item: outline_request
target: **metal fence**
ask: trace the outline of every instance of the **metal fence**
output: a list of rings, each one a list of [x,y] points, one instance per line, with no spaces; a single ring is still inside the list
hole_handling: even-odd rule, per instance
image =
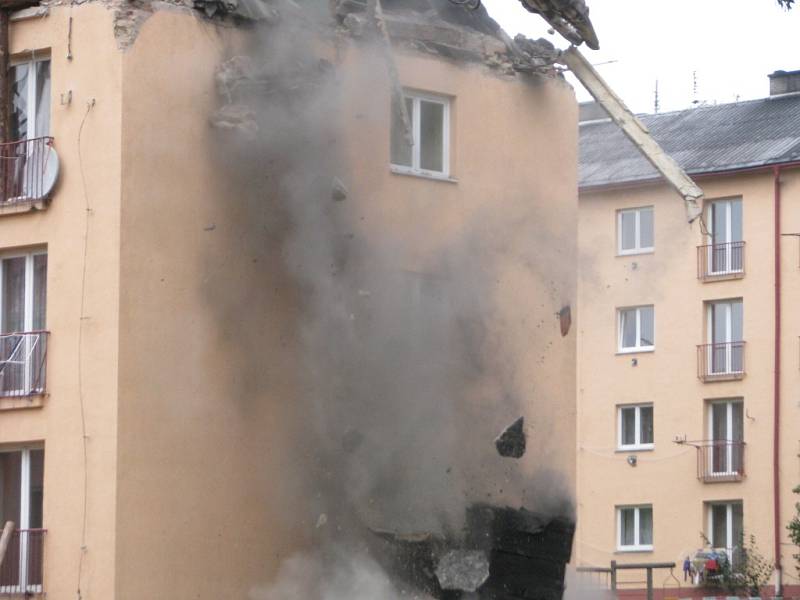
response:
[[[0,334],[0,397],[22,397],[43,394],[46,388],[46,367],[48,331],[33,331],[4,334]]]
[[[740,340],[735,342],[697,345],[698,357],[698,377],[704,381],[735,379],[743,379],[745,372],[745,342]]]
[[[33,139],[0,144],[0,213],[32,206],[47,199],[47,179],[48,167],[52,168],[55,165],[47,165],[52,156],[50,150],[53,144],[53,137],[42,137]]]
[[[744,273],[744,260],[745,242],[739,241],[726,243],[698,246],[697,266],[698,270],[698,278],[705,280],[720,278],[742,277]]]
[[[7,550],[5,558],[0,568],[0,595],[30,595],[43,594],[43,562],[44,540],[47,530],[41,529],[15,530]]]
[[[741,441],[705,441],[697,444],[697,473],[700,480],[708,483],[738,481],[745,477],[745,443]]]

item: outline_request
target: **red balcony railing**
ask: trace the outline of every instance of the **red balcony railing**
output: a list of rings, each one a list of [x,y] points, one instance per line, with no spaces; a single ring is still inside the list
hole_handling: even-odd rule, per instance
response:
[[[742,379],[745,374],[745,341],[697,345],[698,359],[698,377],[702,380],[708,382],[713,381]]]
[[[43,561],[44,541],[46,530],[40,529],[15,530],[6,553],[5,558],[0,566],[0,595],[29,596],[43,594]]]
[[[709,280],[744,277],[744,259],[745,241],[699,246],[698,251],[697,258],[698,278],[705,281]]]
[[[49,164],[54,157],[50,150],[53,144],[53,137],[41,137],[33,139],[0,144],[0,213],[30,208],[46,200],[52,182],[48,179],[53,176],[53,168],[57,165]]]
[[[43,394],[46,389],[46,370],[47,342],[49,331],[34,331],[5,334],[0,334],[0,397],[22,397]]]
[[[745,443],[741,441],[705,441],[697,444],[697,470],[698,478],[706,483],[740,481],[745,475]]]

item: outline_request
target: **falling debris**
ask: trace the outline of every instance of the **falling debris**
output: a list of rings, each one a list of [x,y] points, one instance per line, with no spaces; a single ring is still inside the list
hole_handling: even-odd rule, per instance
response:
[[[347,453],[353,453],[360,447],[364,440],[364,436],[358,430],[350,429],[345,434],[342,439],[342,448]]]
[[[568,305],[562,308],[559,312],[558,315],[560,323],[560,327],[562,338],[568,334],[571,327],[571,307]]]
[[[599,49],[599,42],[595,31],[589,17],[589,10],[584,0],[521,0],[524,7],[531,12],[539,14],[557,31],[572,44],[579,45],[584,42],[590,48],[595,50]]]
[[[499,436],[495,441],[495,445],[499,454],[504,457],[513,458],[520,458],[524,455],[526,448],[526,436],[524,430],[524,417],[520,417]]]
[[[231,16],[237,19],[247,21],[261,21],[273,24],[277,23],[279,19],[279,13],[275,8],[263,0],[194,0],[194,7],[198,10],[202,11],[207,17],[211,18],[225,16]]]
[[[332,185],[332,199],[336,201],[342,201],[346,199],[348,194],[347,189],[339,178],[334,177]]]
[[[487,581],[490,575],[490,563],[486,552],[479,550],[451,550],[442,556],[436,569],[436,576],[443,590],[456,590],[470,592],[474,592]]]
[[[326,525],[328,520],[327,514],[323,513],[321,513],[318,518],[318,519],[316,523],[316,528],[318,529]]]

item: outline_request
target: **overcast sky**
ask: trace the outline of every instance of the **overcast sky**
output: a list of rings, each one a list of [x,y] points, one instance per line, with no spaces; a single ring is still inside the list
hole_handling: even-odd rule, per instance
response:
[[[788,12],[780,8],[774,0],[585,0],[591,9],[591,18],[600,41],[600,51],[593,51],[582,45],[582,50],[606,80],[635,112],[653,112],[655,81],[659,81],[660,112],[688,108],[696,100],[713,104],[768,96],[768,74],[777,70],[800,70],[800,5]],[[517,0],[482,0],[490,13],[513,37],[517,32],[533,38],[546,37],[562,49],[569,45],[559,36],[547,34],[547,25],[541,17],[528,13]],[[589,95],[572,80],[580,101],[590,100]],[[693,92],[693,73],[696,73],[697,93]]]

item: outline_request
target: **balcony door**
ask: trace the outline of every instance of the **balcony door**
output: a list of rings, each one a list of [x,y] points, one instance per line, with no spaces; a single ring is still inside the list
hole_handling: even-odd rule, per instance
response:
[[[712,375],[720,375],[742,373],[744,365],[743,360],[743,304],[741,299],[708,303],[707,315],[709,363]]]
[[[43,380],[44,339],[40,333],[45,328],[47,256],[43,251],[0,256],[0,395],[26,395],[36,390]]]
[[[728,557],[736,564],[738,557],[738,551],[741,543],[743,532],[743,507],[742,502],[731,502],[709,503],[708,508],[709,523],[708,528],[708,534],[712,547],[718,550],[725,551]]]
[[[743,271],[743,251],[741,242],[743,241],[742,224],[742,204],[741,199],[727,199],[710,202],[707,218],[712,247],[708,257],[709,263],[709,273],[713,275],[723,275]]]
[[[27,448],[21,450],[0,452],[0,520],[14,522],[16,531],[8,548],[5,559],[0,567],[0,594],[14,594],[25,595],[42,591],[43,510],[43,480],[44,450],[34,448]]]
[[[743,404],[741,400],[712,401],[709,406],[709,429],[710,439],[712,443],[709,457],[710,465],[710,472],[712,476],[732,476],[741,474],[743,465]]]

